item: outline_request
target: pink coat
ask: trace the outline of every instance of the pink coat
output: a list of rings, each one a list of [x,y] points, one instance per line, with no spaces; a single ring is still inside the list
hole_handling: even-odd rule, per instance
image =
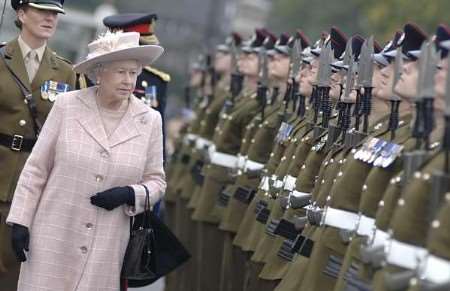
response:
[[[69,291],[76,290],[84,291],[119,290],[119,279],[123,258],[129,237],[129,216],[142,212],[145,195],[144,189],[140,184],[144,183],[150,190],[152,204],[161,198],[166,187],[163,166],[161,117],[158,113],[133,96],[130,101],[128,109],[118,127],[108,139],[104,130],[95,99],[95,88],[90,88],[59,95],[50,113],[37,142],[22,171],[14,196],[7,223],[15,223],[30,227],[30,249],[27,255],[28,260],[22,264],[18,290],[26,291],[41,290]],[[122,206],[110,211],[91,205],[89,197],[96,193],[113,187],[132,185],[136,193],[136,207]]]

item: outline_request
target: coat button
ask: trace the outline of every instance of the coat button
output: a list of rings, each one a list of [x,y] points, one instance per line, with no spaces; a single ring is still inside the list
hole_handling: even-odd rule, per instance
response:
[[[83,246],[81,247],[80,248],[81,252],[84,254],[86,254],[88,250],[87,247]]]
[[[96,177],[96,181],[99,182],[100,182],[104,179],[103,178],[101,175],[97,175]]]
[[[143,116],[140,120],[141,124],[147,124],[147,119],[144,117]]]
[[[93,224],[92,223],[88,223],[85,225],[87,229],[92,229],[93,228]]]
[[[109,157],[109,153],[106,151],[102,151],[101,153],[101,157],[106,158],[108,158]]]
[[[20,119],[19,124],[21,127],[25,126],[27,122],[25,120],[21,120]]]

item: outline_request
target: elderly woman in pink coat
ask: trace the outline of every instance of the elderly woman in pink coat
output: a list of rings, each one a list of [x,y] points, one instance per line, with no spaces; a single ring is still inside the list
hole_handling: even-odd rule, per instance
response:
[[[151,63],[163,53],[162,47],[150,45],[139,46],[139,34],[134,32],[118,32],[106,34],[90,44],[87,59],[74,67],[77,72],[84,73],[95,80],[96,86],[59,95],[50,113],[37,142],[21,174],[7,221],[13,228],[13,247],[18,259],[22,262],[18,288],[23,291],[44,290],[64,291],[73,290],[119,290],[121,268],[129,237],[129,217],[143,211],[145,196],[144,184],[149,190],[151,204],[157,203],[165,191],[165,179],[163,166],[161,117],[159,113],[149,107],[132,95],[137,78],[143,66]]]

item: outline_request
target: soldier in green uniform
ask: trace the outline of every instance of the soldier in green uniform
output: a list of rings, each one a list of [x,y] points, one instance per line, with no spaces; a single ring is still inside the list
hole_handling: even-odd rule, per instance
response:
[[[442,205],[443,197],[447,192],[449,180],[445,175],[445,150],[437,150],[436,146],[439,145],[444,128],[443,115],[445,109],[442,94],[435,94],[434,76],[438,59],[435,49],[435,44],[431,42],[423,46],[420,54],[419,65],[418,85],[415,94],[416,111],[415,126],[420,122],[431,125],[426,127],[424,133],[418,136],[413,129],[413,136],[416,143],[413,151],[404,155],[406,159],[415,154],[422,153],[426,160],[418,170],[412,175],[402,193],[389,224],[391,236],[386,242],[385,255],[387,266],[375,273],[373,288],[377,290],[406,290],[408,286],[408,280],[402,280],[418,269],[418,263],[424,260],[426,239],[437,210]],[[420,108],[419,103],[430,104]],[[434,120],[430,123],[430,111]],[[417,114],[425,114],[420,118]]]
[[[246,256],[235,247],[232,242],[243,217],[246,208],[250,202],[260,180],[260,174],[264,165],[267,161],[282,121],[286,121],[290,119],[292,107],[287,99],[291,93],[287,88],[286,83],[289,71],[289,61],[288,46],[293,44],[287,34],[282,34],[276,43],[266,43],[265,48],[269,57],[268,66],[268,74],[271,81],[272,89],[267,98],[267,103],[262,112],[252,120],[250,124],[254,129],[248,129],[248,134],[243,140],[240,151],[243,161],[238,170],[239,174],[234,185],[227,187],[226,191],[232,195],[224,205],[223,213],[219,229],[224,231],[225,239],[223,255],[224,262],[222,266],[221,290],[238,290],[242,288],[245,271],[245,264]],[[286,96],[283,100],[278,96],[280,91]],[[239,270],[231,272],[237,265]]]
[[[362,245],[365,245],[365,241],[371,242],[372,238],[374,225],[376,221],[375,216],[379,202],[382,198],[386,188],[386,195],[390,195],[393,189],[398,189],[400,183],[396,183],[402,178],[403,174],[397,172],[402,168],[398,166],[404,158],[400,156],[396,158],[397,165],[390,170],[390,174],[383,170],[372,170],[367,179],[365,184],[367,185],[361,198],[359,209],[360,216],[358,225],[355,236],[352,240],[346,254],[344,263],[339,276],[339,280],[334,290],[344,290],[345,285],[351,284],[355,285],[353,281],[346,282],[349,277],[351,272],[357,272],[361,265],[361,254],[360,250]],[[397,95],[413,98],[416,94],[417,74],[418,70],[415,66],[418,62],[409,62],[409,66],[405,66],[404,72],[401,78],[395,86],[395,91]],[[438,30],[444,32],[442,25]],[[356,280],[356,284],[361,283],[359,280]],[[407,177],[403,177],[404,182]],[[384,215],[386,220],[388,215]],[[443,33],[437,33],[442,36]]]
[[[375,161],[381,153],[380,160],[384,161],[377,166],[381,168],[386,167],[389,173],[396,167],[390,167],[402,146],[408,138],[407,117],[400,117],[401,122],[397,124],[400,128],[397,135],[392,136],[389,128],[366,140],[363,146],[363,151],[367,148],[371,148],[374,143],[377,153],[368,160],[359,157],[355,154],[350,155],[337,176],[336,181],[330,191],[330,198],[324,211],[322,222],[323,226],[320,230],[320,238],[316,242],[310,259],[310,263],[301,288],[305,290],[318,290],[329,289],[334,286],[335,272],[339,270],[348,242],[345,235],[354,229],[356,221],[356,214],[362,192],[366,187],[364,182],[371,171],[372,167],[377,167]],[[405,26],[405,35],[402,47],[404,53],[418,49],[425,38],[424,34],[416,26],[409,24]],[[380,145],[388,147],[379,149]]]
[[[234,181],[234,171],[238,159],[237,155],[241,145],[241,141],[245,134],[247,126],[260,110],[262,103],[256,98],[256,94],[244,92],[224,118],[223,122],[219,122],[219,126],[212,139],[213,143],[208,152],[210,162],[204,169],[205,176],[204,181],[192,219],[199,221],[198,234],[198,249],[201,260],[199,275],[200,277],[198,290],[212,290],[218,287],[220,279],[221,256],[223,240],[221,234],[216,225],[219,221],[219,217],[212,211],[218,196],[224,187]],[[258,52],[268,33],[257,29],[256,37],[248,46],[250,51],[243,56],[246,61],[240,68],[246,79],[246,83],[250,92],[256,89],[256,81],[258,77]],[[248,50],[243,47],[243,51]]]
[[[70,63],[58,55],[47,46],[47,42],[55,32],[59,12],[64,14],[63,1],[14,1],[10,3],[17,13],[16,24],[20,30],[19,36],[0,48],[0,77],[2,81],[0,85],[0,101],[2,105],[0,109],[0,162],[3,169],[0,174],[0,279],[2,290],[9,291],[16,290],[19,269],[19,265],[11,248],[10,230],[5,223],[18,177],[25,162],[35,143],[40,129],[58,94],[73,89],[75,85],[75,74]]]
[[[193,189],[187,192],[185,188],[181,194],[181,198],[185,199],[186,204],[184,209],[181,213],[183,218],[179,220],[195,259],[191,263],[191,269],[185,273],[181,280],[183,288],[187,290],[191,286],[195,290],[197,282],[191,279],[197,277],[198,273],[197,271],[201,262],[200,254],[197,253],[197,234],[198,222],[191,219],[192,214],[196,206],[196,201],[199,193],[203,185],[203,165],[208,162],[208,148],[213,145],[212,141],[215,131],[223,117],[223,109],[230,96],[230,77],[232,70],[232,58],[238,57],[231,48],[238,48],[241,44],[241,38],[239,34],[232,33],[223,44],[217,46],[214,59],[214,76],[209,76],[209,78],[214,78],[214,83],[210,83],[212,87],[212,95],[204,115],[203,119],[200,123],[200,127],[195,142],[195,149],[192,156],[194,164],[191,170],[190,181],[186,181],[185,187],[189,188],[191,184]]]
[[[327,146],[321,145],[322,150],[316,151],[321,142],[312,148],[314,149],[308,157],[304,166],[303,165],[297,180],[297,187],[296,192],[301,195],[307,195],[303,192],[310,192],[311,183],[314,187],[311,194],[313,202],[313,207],[322,207],[335,180],[334,178],[338,175],[339,170],[344,163],[348,150],[343,150],[350,147],[343,144],[341,147],[338,143],[330,149],[326,157],[323,161],[317,176],[314,178],[308,173],[312,171],[315,163],[314,160],[320,160],[320,153],[327,149]],[[312,249],[313,241],[317,240],[317,231],[314,226],[307,225],[303,231],[302,235],[294,242],[293,248],[297,248],[302,247],[298,251],[300,255],[293,259],[293,263],[286,275],[276,290],[297,290],[302,282],[302,275],[306,274],[307,263]],[[375,102],[373,105],[373,111],[375,119],[379,118],[381,112],[382,115],[386,109]],[[378,77],[373,84],[375,88],[380,85],[380,81]],[[371,56],[369,56],[368,60],[371,60]],[[374,128],[380,128],[379,125]],[[344,101],[345,94],[342,98]]]

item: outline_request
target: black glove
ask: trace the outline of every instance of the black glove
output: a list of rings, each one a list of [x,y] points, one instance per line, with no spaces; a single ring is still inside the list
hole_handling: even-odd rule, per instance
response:
[[[133,188],[129,186],[123,187],[115,187],[96,194],[90,197],[91,204],[108,210],[112,210],[120,205],[127,204],[131,206],[135,204],[135,194]]]
[[[24,226],[17,224],[13,224],[12,231],[12,246],[17,259],[20,262],[25,262],[27,259],[24,251],[29,251],[29,237],[30,237],[28,228]]]

